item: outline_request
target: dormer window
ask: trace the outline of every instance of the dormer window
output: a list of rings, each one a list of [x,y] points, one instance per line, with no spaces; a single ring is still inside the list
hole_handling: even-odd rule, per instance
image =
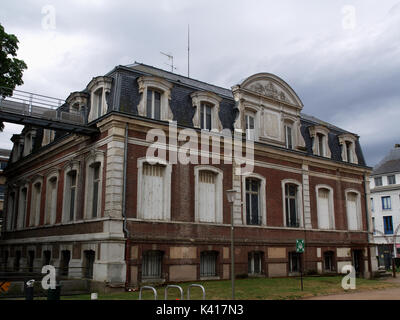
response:
[[[162,94],[158,91],[150,89],[147,89],[147,94],[146,111],[146,115],[149,119],[150,118],[158,120],[161,120],[161,96]]]
[[[139,87],[139,92],[142,98],[138,106],[138,114],[141,116],[157,120],[168,121],[173,121],[173,115],[170,106],[172,84],[165,80],[161,78],[153,76],[142,76],[137,80]]]
[[[212,124],[212,105],[202,102],[200,108],[200,123],[201,129],[210,130],[212,129],[211,122]]]
[[[106,113],[108,109],[107,100],[107,96],[111,89],[112,78],[100,76],[93,79],[88,85],[87,89],[91,94],[91,103],[89,115],[88,120],[89,122],[94,120],[100,117]],[[74,103],[71,104],[74,105]]]
[[[219,106],[222,99],[217,95],[211,92],[202,91],[198,91],[191,94],[192,102],[193,107],[197,109],[196,110],[193,119],[193,126],[204,130],[213,131],[222,131],[222,124],[219,117]]]
[[[355,143],[357,139],[355,135],[348,133],[339,136],[339,144],[341,145],[342,149],[342,154],[341,152],[342,159],[343,161],[357,164],[358,160],[355,147]]]
[[[325,127],[320,125],[316,125],[309,128],[310,135],[313,140],[312,150],[314,155],[318,155],[318,156],[330,158],[331,157],[331,153],[328,142],[329,132],[329,130]]]

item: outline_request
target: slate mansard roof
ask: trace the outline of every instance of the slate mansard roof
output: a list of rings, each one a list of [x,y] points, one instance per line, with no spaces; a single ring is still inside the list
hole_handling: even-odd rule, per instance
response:
[[[165,79],[174,85],[171,91],[171,99],[170,104],[173,115],[173,120],[177,121],[178,126],[189,127],[193,127],[192,121],[195,111],[192,105],[191,94],[196,91],[206,91],[214,93],[221,98],[219,115],[223,128],[228,128],[233,130],[233,124],[238,114],[231,89],[224,88],[180,75],[140,63],[124,66],[117,66],[104,76],[112,78],[112,84],[110,92],[106,98],[109,110],[123,113],[138,116],[138,112],[137,107],[141,99],[141,95],[139,92],[138,78],[142,76],[156,76]],[[300,113],[301,131],[306,144],[306,151],[309,156],[313,155],[312,148],[312,140],[308,131],[309,126],[322,125],[329,129],[328,141],[331,152],[331,159],[335,161],[342,161],[338,136],[349,132],[311,116]],[[358,140],[358,136],[354,135],[357,137],[356,146],[356,152],[358,160],[358,166],[366,166],[363,154]],[[64,132],[56,132],[56,139],[67,134]],[[90,94],[89,99],[86,116],[90,113]],[[64,105],[59,108],[67,109],[69,105]],[[80,92],[89,93],[87,88]],[[41,136],[39,131],[37,136]]]
[[[398,172],[400,172],[400,145],[396,144],[394,148],[390,151],[390,153],[383,158],[373,169],[372,173],[371,174],[372,176]]]

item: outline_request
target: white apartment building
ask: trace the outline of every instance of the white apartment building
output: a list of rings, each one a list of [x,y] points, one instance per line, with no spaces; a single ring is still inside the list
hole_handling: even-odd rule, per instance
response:
[[[400,240],[398,235],[400,232],[400,144],[396,144],[394,148],[375,166],[370,179],[370,186],[372,221],[374,232],[374,243],[376,243],[378,264],[380,266],[390,267],[392,262],[391,260],[393,257],[400,258]]]

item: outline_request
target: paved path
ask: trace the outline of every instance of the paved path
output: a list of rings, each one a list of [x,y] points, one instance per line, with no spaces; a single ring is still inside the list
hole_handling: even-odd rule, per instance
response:
[[[400,300],[400,287],[396,288],[380,289],[375,290],[367,291],[352,293],[339,294],[323,296],[315,297],[306,300]],[[384,281],[396,283],[400,285],[400,274],[398,274],[396,278],[390,278]]]

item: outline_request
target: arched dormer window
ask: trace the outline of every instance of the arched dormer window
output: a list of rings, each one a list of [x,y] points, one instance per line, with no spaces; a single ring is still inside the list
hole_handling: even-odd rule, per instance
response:
[[[346,162],[358,164],[358,158],[356,152],[356,142],[357,138],[355,135],[346,133],[339,136],[339,143],[341,146],[341,154],[342,160]]]
[[[314,156],[315,155],[317,155],[322,157],[331,158],[331,152],[330,150],[328,141],[329,137],[329,130],[325,127],[320,125],[316,125],[309,128],[310,135],[313,140],[312,148]]]
[[[88,85],[87,89],[90,93],[90,97],[91,103],[90,110],[88,118],[88,122],[92,121],[100,117],[106,113],[108,109],[107,101],[106,98],[110,91],[111,90],[112,78],[108,77],[100,76],[92,79]]]
[[[219,117],[220,102],[223,100],[216,94],[209,92],[201,91],[197,91],[191,94],[192,102],[193,107],[197,109],[196,110],[193,119],[193,127],[200,128],[205,130],[214,131],[222,131],[223,127]]]
[[[138,106],[138,112],[140,116],[151,118],[156,120],[169,121],[173,121],[173,115],[170,106],[170,104],[172,84],[165,80],[161,78],[153,76],[143,76],[138,79],[139,91],[141,95],[141,100]]]

